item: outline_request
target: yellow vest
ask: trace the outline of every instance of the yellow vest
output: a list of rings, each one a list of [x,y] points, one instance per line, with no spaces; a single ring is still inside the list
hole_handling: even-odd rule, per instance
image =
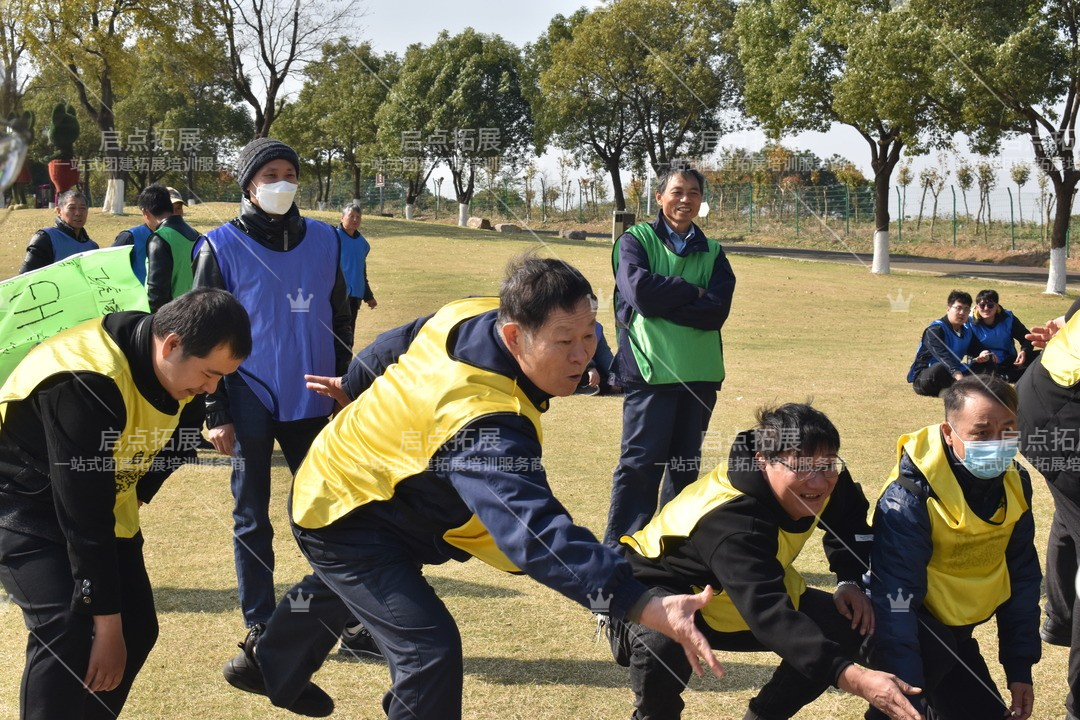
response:
[[[644,557],[658,560],[666,551],[665,546],[669,539],[685,539],[690,536],[700,519],[719,506],[741,497],[744,493],[733,486],[728,478],[717,469],[694,482],[668,503],[646,527],[631,536],[623,535],[620,541]],[[784,570],[784,583],[794,606],[797,610],[806,587],[805,580],[793,566],[794,561],[817,526],[816,516],[809,528],[800,534],[779,530],[777,558]],[[721,632],[745,631],[749,628],[726,591],[721,590],[701,612],[709,626]],[[693,591],[698,592],[703,588],[695,587]]]
[[[965,626],[985,621],[1010,597],[1011,589],[1005,553],[1014,525],[1029,508],[1024,496],[1021,479],[1013,464],[1004,475],[1005,504],[989,522],[978,517],[968,505],[949,463],[938,424],[901,437],[898,442],[898,461],[885,485],[886,490],[899,476],[899,456],[905,451],[928,482],[937,497],[927,497],[926,504],[930,520],[933,551],[927,570],[927,593],[923,604],[940,621],[949,626]]]
[[[1042,353],[1042,364],[1056,384],[1063,387],[1070,387],[1076,384],[1080,377],[1080,312],[1077,312],[1055,335],[1047,344]]]
[[[127,358],[104,329],[102,318],[96,318],[62,331],[31,350],[0,389],[0,425],[6,417],[7,403],[27,399],[42,382],[57,374],[73,372],[93,372],[112,379],[120,391],[124,404],[126,423],[118,438],[103,437],[103,453],[112,450],[112,458],[102,457],[110,467],[115,473],[116,498],[114,509],[116,538],[132,538],[139,532],[138,500],[136,494],[137,483],[151,467],[154,458],[170,439],[178,425],[180,412],[189,400],[180,401],[177,413],[173,415],[160,412],[140,394],[135,384]],[[95,462],[95,458],[71,458],[71,462]]]
[[[450,303],[428,320],[404,354],[338,415],[316,438],[294,479],[291,504],[292,519],[300,528],[315,529],[326,527],[364,504],[392,499],[398,484],[425,471],[437,450],[467,424],[494,413],[523,415],[531,421],[542,443],[540,412],[513,379],[451,358],[448,345],[451,332],[464,321],[498,308],[498,298],[473,298]],[[447,531],[442,539],[501,570],[515,573],[519,569],[501,552],[480,520],[475,515],[464,525]]]

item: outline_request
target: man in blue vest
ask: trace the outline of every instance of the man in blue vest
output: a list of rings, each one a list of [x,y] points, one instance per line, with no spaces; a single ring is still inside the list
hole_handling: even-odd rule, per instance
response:
[[[19,269],[20,274],[41,268],[82,252],[98,249],[98,244],[90,239],[85,229],[88,213],[87,201],[85,196],[80,190],[72,189],[58,195],[56,206],[56,218],[54,226],[40,230],[32,236],[23,261]]]
[[[141,282],[145,285],[147,274],[146,262],[148,252],[147,245],[152,231],[146,222],[139,225],[120,232],[114,240],[113,247],[124,246],[133,246],[134,250],[132,257],[132,269]],[[179,191],[171,187],[165,187],[172,207],[172,215],[179,218],[183,218],[183,208],[187,205]]]
[[[245,624],[256,636],[275,609],[273,533],[269,512],[271,492],[271,458],[276,440],[291,471],[295,472],[313,440],[333,411],[333,401],[308,391],[302,376],[306,373],[325,375],[344,372],[350,362],[353,330],[350,324],[345,281],[339,267],[339,239],[333,227],[323,222],[303,218],[293,201],[298,187],[299,159],[293,148],[273,138],[257,138],[239,153],[236,174],[242,193],[239,217],[210,232],[196,247],[194,287],[219,287],[234,294],[250,315],[255,348],[236,373],[229,375],[215,393],[207,396],[206,419],[210,441],[219,452],[235,457],[230,483],[234,498],[234,551],[240,602]]]
[[[971,310],[972,300],[970,293],[954,290],[949,294],[946,315],[930,324],[924,332],[914,360],[907,376],[907,381],[911,383],[916,394],[932,397],[937,397],[956,381],[973,372],[981,374],[993,372],[993,353],[982,345],[967,323]],[[971,362],[966,363],[964,358],[971,358]]]
[[[370,244],[359,231],[363,211],[357,203],[351,202],[344,206],[340,224],[337,230],[341,243],[341,268],[347,284],[351,319],[354,328],[361,301],[369,306],[372,310],[378,305],[367,277],[367,257],[370,251]]]
[[[634,578],[629,563],[575,523],[553,494],[542,463],[541,416],[553,398],[571,395],[595,348],[596,299],[581,272],[559,260],[529,257],[512,266],[497,298],[471,298],[450,303],[434,314],[384,333],[357,356],[344,377],[308,377],[309,387],[346,405],[317,437],[295,478],[289,504],[294,536],[314,571],[285,595],[263,633],[253,637],[223,669],[227,681],[239,689],[268,696],[275,705],[318,718],[333,713],[333,700],[309,680],[336,642],[346,621],[361,619],[388,660],[392,684],[382,703],[389,720],[461,720],[463,663],[461,637],[454,618],[423,574],[424,566],[477,558],[502,571],[523,573],[581,605],[653,628],[680,642],[690,667],[701,673],[700,656],[717,675],[723,670],[691,618],[713,596],[710,588],[693,595],[654,593]]]
[[[701,173],[684,165],[673,165],[660,175],[656,198],[661,210],[655,221],[636,225],[618,239],[613,250],[617,336],[616,373],[624,389],[621,457],[614,474],[605,543],[616,548],[622,535],[637,531],[647,523],[656,510],[659,491],[661,506],[697,478],[702,441],[724,376],[721,330],[729,314],[735,283],[735,276],[721,247],[692,222],[701,207],[704,179]],[[660,493],[666,468],[668,480]]]
[[[942,720],[966,720],[970,718],[1029,718],[1033,705],[1032,666],[1040,660],[1039,615],[1041,569],[1034,543],[1034,522],[1031,510],[1032,487],[1027,472],[1013,462],[1018,448],[1016,390],[997,376],[966,377],[954,383],[944,394],[945,420],[899,438],[896,464],[874,511],[870,588],[876,622],[876,643],[871,656],[871,665],[923,690],[912,702],[920,712]],[[972,631],[993,616],[997,620],[998,654],[1012,699],[1008,705],[1001,697]],[[865,717],[876,720],[884,716],[871,708]]]

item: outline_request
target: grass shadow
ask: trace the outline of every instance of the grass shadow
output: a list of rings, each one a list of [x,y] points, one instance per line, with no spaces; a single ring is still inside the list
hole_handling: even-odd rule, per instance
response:
[[[516,589],[437,576],[425,576],[440,597],[504,598],[520,597],[525,594]]]
[[[546,658],[526,659],[502,657],[466,657],[464,661],[466,675],[477,675],[494,684],[507,685],[535,684],[562,685],[603,688],[629,688],[628,670],[618,665],[613,661]],[[696,688],[729,692],[735,692],[759,688],[767,681],[775,666],[723,661],[728,675],[719,680],[708,675],[706,679],[691,680],[691,684],[704,684],[706,688]]]

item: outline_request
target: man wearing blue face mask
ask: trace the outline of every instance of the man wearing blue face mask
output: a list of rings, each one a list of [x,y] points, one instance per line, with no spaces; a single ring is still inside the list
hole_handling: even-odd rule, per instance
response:
[[[1013,461],[1018,449],[1015,389],[997,377],[964,377],[945,391],[945,422],[902,436],[898,442],[898,459],[874,512],[870,589],[875,612],[877,641],[870,664],[924,690],[911,701],[924,715],[931,708],[940,720],[1031,717],[1033,695],[1031,667],[1041,658],[1039,630],[1041,568],[1035,548],[1030,476]],[[996,688],[972,631],[992,616],[996,618],[1001,661],[1012,697],[1007,705]],[[867,720],[885,717],[873,708],[866,713]]]
[[[271,138],[256,138],[239,153],[236,174],[242,192],[240,216],[208,233],[195,248],[194,287],[219,287],[232,293],[246,309],[252,322],[253,352],[234,374],[228,375],[206,402],[206,421],[211,442],[219,452],[235,457],[230,483],[234,499],[234,551],[241,609],[248,631],[257,636],[275,608],[273,534],[269,516],[271,455],[276,440],[291,471],[295,472],[333,409],[333,401],[306,389],[304,374],[329,375],[345,373],[350,362],[353,337],[346,282],[339,267],[340,242],[334,228],[323,222],[302,217],[293,200],[298,188],[299,158],[291,146]]]

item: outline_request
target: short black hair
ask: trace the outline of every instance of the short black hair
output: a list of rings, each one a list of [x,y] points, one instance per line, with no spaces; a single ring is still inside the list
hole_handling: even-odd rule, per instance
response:
[[[990,301],[996,305],[1000,303],[997,291],[990,289],[981,290],[976,296],[975,301],[977,303],[985,301]]]
[[[584,297],[595,303],[596,299],[590,284],[579,270],[558,259],[538,257],[532,254],[527,254],[511,260],[507,267],[506,276],[500,287],[500,302],[498,320],[500,326],[510,322],[518,323],[528,334],[534,332],[543,326],[553,312],[559,308],[571,313]]]
[[[163,340],[170,332],[179,336],[184,356],[204,358],[220,345],[227,344],[234,359],[245,359],[250,355],[252,348],[251,327],[248,313],[235,297],[226,291],[215,288],[198,288],[185,293],[161,307],[152,317],[151,329],[154,336]]]
[[[139,195],[137,201],[139,208],[155,217],[159,217],[173,213],[173,203],[167,188],[158,184],[147,186]]]
[[[705,189],[705,179],[702,173],[692,166],[690,162],[685,160],[676,160],[667,166],[662,168],[658,178],[657,192],[661,194],[665,192],[667,185],[673,177],[691,177],[695,179],[698,184],[699,191],[704,193]]]
[[[1014,387],[996,375],[969,375],[957,381],[946,390],[944,396],[945,417],[947,422],[961,411],[970,397],[980,396],[1004,406],[1015,415],[1018,407],[1018,396]]]
[[[840,439],[838,430],[825,414],[808,403],[788,403],[775,407],[766,406],[759,409],[756,416],[757,423],[753,432],[755,451],[760,453],[768,460],[773,460],[787,452],[794,451],[804,457],[835,454],[840,450]]]
[[[973,304],[971,295],[964,291],[954,289],[948,296],[947,307],[951,307],[958,300],[969,307]]]

